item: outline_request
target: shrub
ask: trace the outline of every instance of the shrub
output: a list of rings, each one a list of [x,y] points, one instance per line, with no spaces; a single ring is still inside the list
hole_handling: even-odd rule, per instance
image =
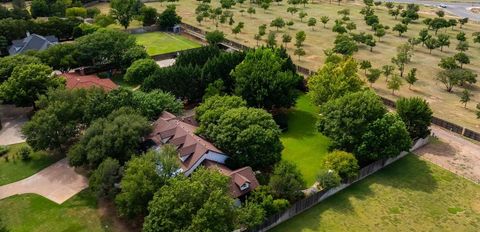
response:
[[[323,170],[320,171],[317,177],[317,181],[323,190],[324,189],[328,189],[333,188],[339,185],[341,181],[341,179],[337,172],[336,171],[323,169]]]
[[[17,157],[18,156],[20,157],[22,161],[27,161],[31,159],[31,157],[32,149],[29,147],[27,146],[23,146],[25,147],[21,147],[17,153]]]
[[[273,195],[277,198],[283,198],[289,200],[290,202],[294,202],[299,199],[304,195],[302,191],[305,187],[305,183],[302,175],[297,167],[294,163],[288,161],[282,160],[274,167],[273,173],[270,179],[269,186],[273,190]]]
[[[2,156],[6,154],[10,149],[9,147],[5,145],[6,146],[0,146],[0,156]]]
[[[358,162],[354,155],[350,153],[342,151],[333,151],[326,156],[324,160],[324,167],[327,169],[333,170],[338,173],[341,178],[352,178],[357,176],[359,167]]]
[[[135,84],[139,84],[143,83],[144,79],[149,76],[153,74],[159,67],[155,62],[155,61],[149,58],[145,58],[147,59],[142,59],[134,61],[130,67],[128,68],[124,77],[124,80],[128,82],[129,83]]]

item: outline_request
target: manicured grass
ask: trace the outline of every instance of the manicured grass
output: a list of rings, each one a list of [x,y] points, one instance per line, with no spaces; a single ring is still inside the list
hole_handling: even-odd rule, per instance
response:
[[[433,231],[477,231],[480,226],[480,186],[419,158],[414,155],[409,155],[390,166],[342,191],[307,211],[281,224],[271,231],[277,232],[298,231]]]
[[[285,148],[284,149],[282,155],[283,159],[291,161],[295,163],[302,173],[308,187],[312,185],[315,182],[316,176],[322,165],[322,157],[326,154],[329,143],[329,139],[318,132],[315,125],[316,125],[318,111],[317,107],[313,105],[310,99],[307,95],[302,95],[297,101],[296,105],[288,114],[288,130],[281,135],[281,140]]]
[[[97,210],[97,199],[87,189],[67,201],[60,205],[38,195],[30,194],[19,195],[0,200],[0,216],[11,231],[26,232],[39,231],[37,232],[89,231],[110,231],[111,226],[100,216]]]
[[[50,155],[43,151],[37,152],[33,152],[30,160],[26,161],[22,161],[16,154],[19,149],[24,146],[29,146],[25,143],[19,143],[21,144],[9,145],[10,149],[8,153],[0,158],[0,186],[20,180],[30,176],[34,174],[60,159],[58,155],[54,156]],[[5,158],[8,155],[8,163]]]
[[[158,32],[153,32],[149,33],[137,34],[135,36],[137,39],[137,43],[146,47],[148,55],[155,55],[184,50],[198,47],[202,46],[198,43],[190,40],[186,38],[181,36],[168,33]]]

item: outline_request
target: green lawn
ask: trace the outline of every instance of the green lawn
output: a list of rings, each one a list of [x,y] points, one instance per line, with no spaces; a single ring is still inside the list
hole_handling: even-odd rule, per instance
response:
[[[135,36],[137,39],[137,43],[146,47],[148,55],[155,55],[184,50],[194,48],[202,46],[198,43],[188,39],[182,36],[168,33],[158,32],[149,32],[151,33],[136,34]]]
[[[390,166],[358,183],[353,185],[307,211],[276,227],[272,231],[276,232],[299,231],[431,231],[478,231],[480,227],[480,186],[419,158],[413,155],[409,155]]]
[[[322,157],[326,154],[329,143],[329,139],[318,132],[316,128],[316,122],[318,111],[317,107],[313,105],[308,96],[304,95],[297,100],[296,106],[288,113],[288,131],[281,135],[281,140],[285,148],[283,149],[282,158],[293,162],[296,164],[302,173],[307,184],[307,186],[311,186],[315,181],[316,176],[322,165],[321,162]]]
[[[20,180],[30,176],[43,169],[53,163],[59,160],[62,157],[50,155],[43,151],[39,152],[34,152],[32,155],[32,159],[28,161],[23,161],[18,157],[16,157],[16,153],[20,148],[24,146],[29,146],[24,143],[19,143],[21,144],[10,145],[10,151],[4,156],[0,157],[0,186]],[[5,156],[8,156],[8,162],[6,161]]]
[[[97,199],[87,190],[82,192],[60,205],[57,204],[43,197],[33,194],[17,195],[0,201],[0,216],[11,231],[26,232],[38,231],[41,232],[49,232],[86,231],[90,232],[97,231],[110,231],[109,221],[101,217],[97,210]]]

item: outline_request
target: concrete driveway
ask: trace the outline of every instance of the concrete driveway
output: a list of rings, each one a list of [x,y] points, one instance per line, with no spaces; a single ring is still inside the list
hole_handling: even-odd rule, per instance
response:
[[[61,204],[84,189],[88,187],[88,179],[85,177],[75,172],[74,168],[69,166],[66,157],[39,172],[25,179],[6,185],[0,186],[0,200],[15,195],[29,193],[35,193],[51,200],[59,204]]]
[[[12,105],[0,105],[0,117],[2,124],[2,128],[0,131],[0,145],[8,145],[13,144],[20,143],[25,141],[25,139],[21,133],[21,128],[28,119],[27,115],[32,111],[32,107],[16,107]]]

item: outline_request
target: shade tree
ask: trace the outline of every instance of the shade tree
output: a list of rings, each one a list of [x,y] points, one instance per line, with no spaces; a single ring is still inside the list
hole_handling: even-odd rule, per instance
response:
[[[429,129],[431,122],[433,113],[429,106],[428,102],[422,98],[416,97],[409,98],[401,98],[396,101],[396,111],[404,123],[412,139],[424,138],[430,134],[430,129]]]

